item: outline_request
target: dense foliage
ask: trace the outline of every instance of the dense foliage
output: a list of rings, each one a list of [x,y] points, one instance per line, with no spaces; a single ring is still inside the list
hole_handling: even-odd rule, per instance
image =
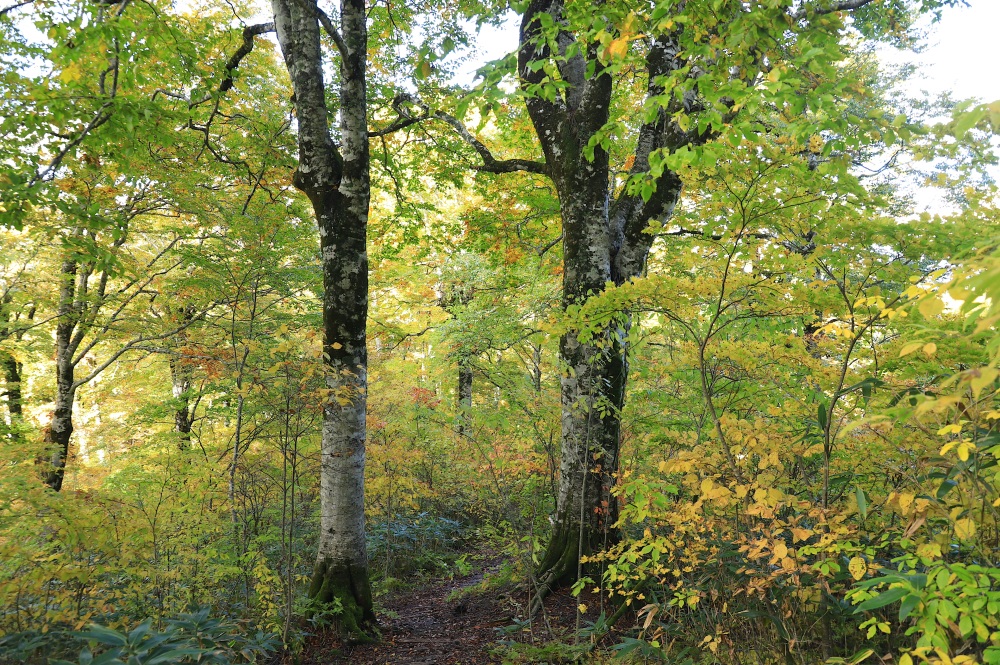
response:
[[[330,367],[343,345],[330,337],[331,293],[340,286],[323,269],[338,249],[308,176],[306,123],[287,35],[266,23],[248,27],[254,4],[31,0],[0,10],[0,662],[251,662],[300,651],[306,637],[330,626],[352,633],[342,595],[309,593],[321,544],[331,413],[361,403],[363,478],[367,566],[375,601],[401,586],[466,569],[471,552],[498,551],[528,594],[522,619],[543,611],[548,586],[573,578],[581,629],[563,657],[674,663],[1000,663],[1000,208],[994,181],[1000,102],[906,99],[898,85],[909,72],[880,68],[878,49],[919,43],[914,26],[956,3],[944,2],[535,1],[502,7],[523,17],[519,53],[485,64],[473,89],[455,82],[464,60],[477,61],[474,28],[501,19],[490,2],[369,3],[366,111],[371,203],[367,213],[367,334],[366,378]],[[574,198],[596,163],[606,170],[600,191],[585,191],[607,218],[632,205],[636,233],[619,244],[645,248],[635,271],[615,272],[576,293],[577,256],[609,249],[579,242]],[[323,40],[341,65],[325,67],[329,117],[353,113],[342,20],[322,14]],[[580,530],[558,576],[544,562],[552,540]],[[596,117],[579,97],[604,80],[608,105]],[[557,111],[578,123],[555,142],[544,128]],[[323,128],[350,163],[341,124]],[[567,450],[579,458],[581,488],[564,482],[574,472]],[[624,392],[607,391],[612,361]],[[656,50],[669,52],[671,67],[656,69]],[[615,447],[590,444],[598,429]]]

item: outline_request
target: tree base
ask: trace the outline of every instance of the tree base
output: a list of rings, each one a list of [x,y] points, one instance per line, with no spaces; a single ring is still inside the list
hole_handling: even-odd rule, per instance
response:
[[[531,604],[530,610],[532,617],[541,609],[543,601],[553,590],[570,585],[582,577],[590,576],[599,584],[603,573],[602,566],[595,562],[581,564],[580,559],[617,542],[619,533],[614,529],[605,534],[599,528],[581,529],[579,524],[571,524],[564,527],[557,525],[536,572],[537,586],[536,592]]]
[[[545,555],[542,559],[536,572],[537,586],[530,608],[530,613],[533,617],[541,610],[544,600],[553,590],[572,583],[577,579],[580,566],[579,560],[580,556],[579,527],[576,528],[576,533],[571,533],[571,529],[560,528],[557,526],[547,547]],[[584,555],[590,552],[584,551]]]
[[[331,609],[336,609],[335,620],[342,635],[353,642],[368,643],[377,641],[377,624],[373,609],[371,590],[367,568],[356,565],[334,563],[329,558],[317,562],[310,586],[308,596],[313,602],[313,607],[307,613],[307,618],[312,618]]]

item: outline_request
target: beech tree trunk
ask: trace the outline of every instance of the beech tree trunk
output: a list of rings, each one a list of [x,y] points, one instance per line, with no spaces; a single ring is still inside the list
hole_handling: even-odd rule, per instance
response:
[[[460,358],[458,363],[457,398],[458,415],[457,422],[457,432],[460,436],[464,434],[469,414],[472,408],[473,388],[473,372],[468,360],[464,358]]]
[[[57,386],[52,417],[44,439],[46,445],[47,463],[43,475],[45,483],[56,492],[61,490],[63,482],[70,441],[74,429],[72,417],[73,406],[75,401],[74,366],[64,358],[57,358]]]
[[[172,386],[172,394],[175,403],[174,424],[174,429],[179,435],[178,445],[181,451],[191,449],[191,434],[197,402],[191,404],[191,390],[193,382],[193,375],[191,367],[184,357],[184,346],[188,340],[186,327],[177,334],[177,341],[173,346],[177,354],[169,356],[169,364]],[[194,318],[196,311],[193,306],[187,306],[180,309],[180,317],[183,325],[190,325]]]
[[[186,450],[190,448],[191,440],[191,431],[193,423],[193,413],[190,405],[191,371],[184,363],[183,358],[171,357],[169,362],[172,384],[172,394],[175,402],[174,429],[180,436],[178,445],[181,450]]]
[[[324,347],[329,401],[325,404],[321,462],[321,527],[317,563],[308,595],[323,606],[339,600],[341,627],[356,638],[367,639],[366,628],[375,624],[365,538],[364,496],[367,378],[366,326],[368,302],[367,222],[370,198],[366,76],[367,37],[365,0],[342,0],[340,27],[340,147],[331,138],[325,95],[318,9],[315,0],[272,0],[275,28],[293,87],[298,123],[299,165],[293,182],[310,199],[319,227],[324,283]]]
[[[6,353],[0,353],[0,364],[3,368],[4,386],[4,394],[11,423],[14,432],[14,436],[18,436],[19,426],[23,412],[21,379],[22,365],[13,354]],[[12,337],[20,342],[23,331],[18,331],[15,327],[17,323],[18,316],[7,311],[12,299],[9,294],[0,300],[0,319],[6,325],[0,329],[0,341]],[[34,307],[27,316],[30,321],[34,315]]]
[[[11,355],[6,355],[2,360],[4,374],[5,386],[5,393],[8,410],[12,423],[21,417],[23,412],[21,382],[21,375],[22,365]]]
[[[70,259],[62,263],[59,308],[59,318],[56,328],[56,390],[52,418],[44,436],[45,450],[44,457],[40,460],[43,464],[43,480],[52,490],[61,491],[73,428],[72,414],[77,386],[74,381],[75,365],[72,358],[78,344],[74,338],[80,311],[76,304],[77,278],[85,280],[90,274],[78,275],[78,264]]]
[[[621,284],[643,273],[653,237],[643,232],[651,219],[668,219],[680,194],[681,183],[677,175],[665,169],[648,201],[623,191],[615,198],[607,151],[596,145],[591,159],[584,151],[593,135],[609,121],[613,82],[597,56],[598,44],[582,42],[564,29],[554,41],[544,34],[545,23],[561,24],[564,8],[561,0],[532,0],[522,19],[518,68],[523,89],[544,85],[548,75],[542,65],[554,56],[552,44],[556,44],[561,57],[556,60],[565,89],[553,96],[529,95],[525,102],[545,157],[545,172],[552,178],[559,198],[563,229],[563,306],[567,308],[603,291],[608,283]],[[622,417],[628,368],[626,339],[629,323],[628,317],[583,341],[577,330],[568,330],[559,341],[562,365],[562,423],[560,473],[553,534],[538,570],[539,602],[552,588],[573,581],[581,574],[580,558],[616,542],[617,503],[612,493],[619,462]],[[699,141],[699,136],[682,132],[663,108],[650,123],[640,126],[631,173],[647,173],[651,151],[664,148],[673,149]],[[652,39],[647,57],[648,95],[663,93],[656,80],[680,66],[676,44],[667,36]]]

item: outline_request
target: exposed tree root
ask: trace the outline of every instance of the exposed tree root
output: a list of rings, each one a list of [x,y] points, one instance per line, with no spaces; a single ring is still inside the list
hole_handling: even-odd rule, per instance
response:
[[[368,643],[377,641],[378,637],[376,618],[374,613],[367,568],[358,565],[338,564],[327,558],[318,562],[315,568],[308,595],[319,608],[310,610],[309,614],[314,615],[326,608],[339,605],[339,610],[336,616],[340,630],[345,637],[353,642]]]

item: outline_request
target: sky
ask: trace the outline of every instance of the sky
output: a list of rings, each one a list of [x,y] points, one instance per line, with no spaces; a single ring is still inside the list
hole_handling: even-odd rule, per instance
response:
[[[929,47],[919,54],[885,53],[885,61],[895,63],[913,59],[920,65],[921,80],[913,81],[909,91],[916,92],[926,90],[933,94],[952,90],[956,99],[977,97],[985,101],[1000,100],[1000,74],[996,32],[1000,25],[1000,0],[968,0],[969,7],[947,8],[940,23],[929,26]]]
[[[986,101],[1000,100],[1000,51],[997,47],[996,31],[1000,26],[1000,0],[968,0],[969,7],[947,8],[940,23],[926,26],[928,31],[927,48],[919,54],[886,51],[883,58],[889,63],[916,61],[920,66],[920,79],[912,82],[907,92],[918,93],[923,89],[935,95],[947,91],[952,91],[956,99],[978,97]],[[475,45],[482,57],[477,63],[469,63],[458,78],[462,83],[470,83],[475,70],[483,62],[499,58],[515,49],[517,45],[517,19],[512,16],[502,27],[484,26]]]

